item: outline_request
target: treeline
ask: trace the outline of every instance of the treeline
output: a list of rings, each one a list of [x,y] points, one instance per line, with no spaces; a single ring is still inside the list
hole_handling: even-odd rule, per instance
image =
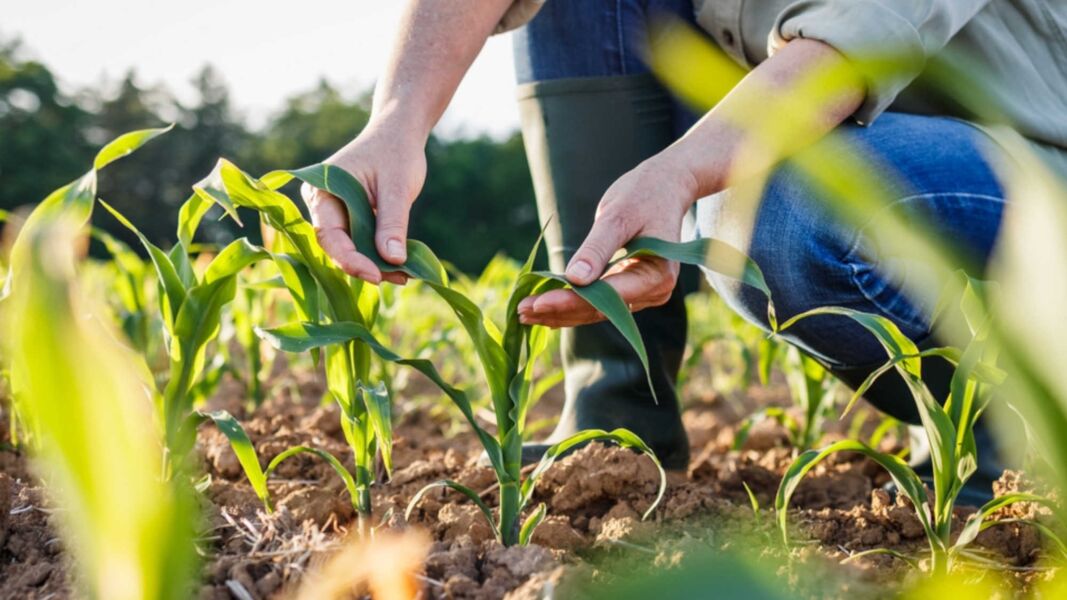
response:
[[[261,128],[250,129],[231,104],[229,92],[219,72],[206,65],[194,79],[197,100],[185,105],[164,88],[141,86],[131,70],[109,94],[87,89],[70,96],[61,92],[48,66],[25,57],[25,49],[18,41],[0,42],[0,208],[10,210],[35,203],[51,191],[85,172],[98,146],[124,131],[175,123],[174,130],[100,176],[100,197],[118,208],[155,242],[165,247],[174,243],[178,207],[190,195],[191,185],[208,174],[219,157],[227,157],[255,176],[273,169],[298,167],[322,160],[353,137],[366,125],[369,115],[369,93],[351,99],[323,80],[316,88],[289,98]],[[431,138],[427,147],[428,178],[412,214],[412,235],[430,244],[440,256],[466,272],[478,271],[498,250],[522,258],[536,237],[538,228],[532,189],[519,134],[502,141],[484,137],[453,140]],[[258,238],[255,215],[249,215],[243,232],[229,220],[205,223],[203,241],[221,243],[242,235]],[[136,242],[109,215],[101,214],[93,222],[130,243]]]

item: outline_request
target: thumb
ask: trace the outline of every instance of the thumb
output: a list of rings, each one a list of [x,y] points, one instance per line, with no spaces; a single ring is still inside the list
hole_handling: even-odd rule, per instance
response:
[[[394,190],[384,189],[381,195],[377,200],[377,221],[375,241],[379,254],[390,263],[398,265],[403,264],[407,258],[406,247],[407,233],[409,221],[409,212],[411,203],[405,195]]]
[[[581,285],[587,285],[599,278],[606,268],[611,258],[628,240],[628,234],[621,220],[609,217],[599,216],[594,223],[590,233],[571,259],[565,273],[566,277],[572,284]]]

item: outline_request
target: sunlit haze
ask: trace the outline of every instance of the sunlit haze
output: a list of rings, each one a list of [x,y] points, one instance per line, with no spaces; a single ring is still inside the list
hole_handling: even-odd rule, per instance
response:
[[[120,79],[129,68],[136,69],[140,86],[162,83],[183,100],[192,94],[191,78],[206,62],[217,66],[229,86],[235,107],[253,126],[260,123],[290,95],[312,88],[323,77],[351,94],[367,88],[376,80],[387,55],[403,3],[398,0],[307,0],[284,2],[280,0],[185,0],[181,2],[150,2],[143,0],[38,0],[6,3],[0,30],[2,38],[21,37],[30,56],[47,64],[59,78],[64,91],[72,91]],[[486,132],[500,136],[518,127],[510,39],[508,35],[492,37],[466,78],[437,131],[446,135]]]

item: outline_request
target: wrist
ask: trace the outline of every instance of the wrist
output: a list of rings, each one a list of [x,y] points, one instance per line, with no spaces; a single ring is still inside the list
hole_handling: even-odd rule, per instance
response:
[[[425,147],[434,124],[427,119],[420,116],[421,112],[415,108],[406,106],[398,101],[392,101],[379,106],[377,102],[371,112],[370,118],[364,130],[369,133],[381,132],[393,141],[405,146],[421,149]]]
[[[706,118],[684,136],[663,152],[672,155],[672,161],[686,173],[691,183],[694,200],[718,193],[728,187],[734,158],[741,132],[732,127]]]

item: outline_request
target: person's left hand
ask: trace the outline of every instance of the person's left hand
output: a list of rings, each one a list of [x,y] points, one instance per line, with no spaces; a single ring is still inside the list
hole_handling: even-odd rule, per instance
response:
[[[613,255],[628,242],[639,236],[655,237],[673,242],[679,241],[682,221],[686,211],[696,198],[697,183],[691,173],[660,154],[645,161],[621,177],[608,189],[600,202],[592,229],[569,263],[565,273],[567,280],[577,286],[587,285],[601,277],[616,289],[631,311],[662,305],[670,298],[677,280],[679,267],[677,263],[654,257],[633,258],[621,261],[605,271]],[[569,327],[602,321],[605,317],[573,291],[560,289],[524,299],[518,306],[520,322],[554,327]]]

